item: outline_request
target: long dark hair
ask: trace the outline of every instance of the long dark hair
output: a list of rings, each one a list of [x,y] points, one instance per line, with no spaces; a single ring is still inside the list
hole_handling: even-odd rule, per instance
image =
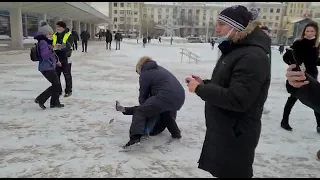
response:
[[[303,39],[305,35],[305,32],[308,27],[313,27],[316,32],[315,39],[316,40],[315,43],[315,47],[318,47],[319,45],[319,28],[317,23],[316,22],[313,22],[309,23],[305,26],[301,35],[301,39]]]

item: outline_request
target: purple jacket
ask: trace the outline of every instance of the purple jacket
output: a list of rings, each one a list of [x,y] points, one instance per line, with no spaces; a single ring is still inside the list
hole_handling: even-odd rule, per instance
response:
[[[52,45],[48,44],[50,43],[50,40],[47,39],[46,36],[40,33],[37,33],[34,38],[34,39],[38,40],[39,53],[40,59],[38,67],[38,70],[41,72],[45,71],[54,70],[56,67],[56,57],[53,52],[53,48]]]

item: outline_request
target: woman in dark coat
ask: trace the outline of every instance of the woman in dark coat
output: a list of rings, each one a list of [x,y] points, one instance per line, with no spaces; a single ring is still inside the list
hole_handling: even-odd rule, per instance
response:
[[[295,41],[291,47],[292,51],[290,50],[285,53],[283,57],[284,62],[290,65],[296,63],[294,60],[293,55],[294,53],[295,58],[299,63],[305,67],[305,72],[316,79],[317,79],[318,73],[317,65],[319,54],[319,38],[318,40],[319,34],[319,29],[317,23],[310,23],[305,26],[302,34],[301,39]],[[283,117],[281,123],[281,127],[286,130],[290,131],[293,129],[289,124],[289,117],[292,108],[297,100],[297,98],[292,95],[290,95],[286,103],[284,108]],[[317,124],[317,131],[320,132],[320,113],[314,112],[316,118]]]

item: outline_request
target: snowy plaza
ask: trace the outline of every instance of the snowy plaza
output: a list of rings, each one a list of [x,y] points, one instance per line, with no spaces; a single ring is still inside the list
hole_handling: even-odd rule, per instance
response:
[[[61,98],[61,102],[67,106],[62,109],[51,109],[43,110],[33,101],[37,95],[50,85],[37,69],[37,64],[30,60],[29,51],[18,51],[0,52],[0,82],[1,86],[0,99],[0,177],[156,177],[184,177],[189,178],[212,177],[210,174],[197,168],[197,162],[199,158],[205,134],[204,102],[195,94],[189,93],[184,82],[185,77],[192,74],[198,75],[203,78],[209,78],[217,60],[217,47],[213,51],[209,43],[175,43],[171,46],[167,40],[161,43],[154,39],[143,48],[141,41],[124,39],[119,51],[115,51],[115,42],[111,50],[106,50],[104,41],[89,42],[88,53],[82,53],[79,49],[72,58],[73,94],[70,98]],[[288,96],[285,87],[285,72],[287,67],[283,62],[276,46],[272,53],[272,80],[267,101],[265,106],[271,112],[262,116],[262,131],[260,141],[256,151],[254,170],[255,177],[320,177],[320,162],[316,160],[316,152],[320,149],[319,136],[316,131],[316,122],[313,111],[299,102],[294,107],[290,117],[290,121],[293,128],[292,132],[285,131],[280,126],[284,105]],[[178,113],[177,122],[182,132],[182,139],[166,145],[170,135],[167,129],[161,134],[142,143],[138,151],[118,152],[128,139],[128,132],[132,117],[123,115],[115,110],[115,101],[119,100],[125,106],[138,105],[138,75],[135,71],[135,65],[139,58],[146,55],[150,56],[162,66],[173,72],[184,86],[186,91],[186,100],[184,105]],[[189,63],[186,57],[181,64],[180,48],[185,48],[200,56],[198,64],[193,61]]]

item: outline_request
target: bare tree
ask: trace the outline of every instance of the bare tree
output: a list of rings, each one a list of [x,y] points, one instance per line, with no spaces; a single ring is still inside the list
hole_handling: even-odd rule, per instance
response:
[[[154,27],[158,24],[152,20],[148,19],[143,19],[142,22],[141,31],[144,36],[149,36],[147,35],[154,36],[156,34],[157,30],[157,29]]]

